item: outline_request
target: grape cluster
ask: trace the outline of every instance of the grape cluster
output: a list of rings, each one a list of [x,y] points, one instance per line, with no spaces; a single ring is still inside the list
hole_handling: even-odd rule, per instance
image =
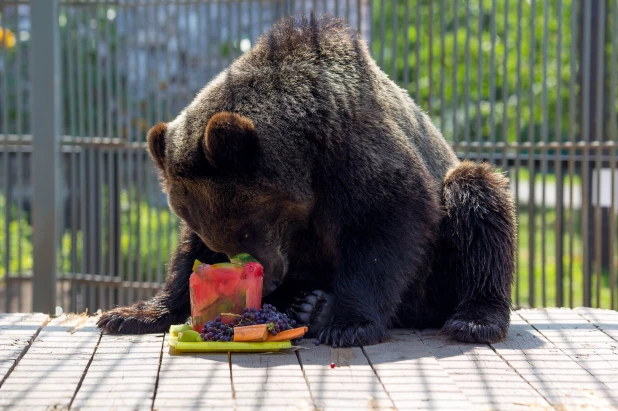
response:
[[[272,335],[276,335],[279,332],[291,329],[296,325],[296,321],[292,320],[284,313],[280,312],[273,306],[269,304],[265,304],[260,310],[253,308],[249,309],[245,308],[243,314],[235,320],[230,323],[231,326],[244,326],[260,324],[269,324],[269,330]]]
[[[223,324],[220,317],[218,317],[213,321],[209,321],[205,323],[203,328],[200,334],[204,342],[205,341],[213,341],[226,342],[233,341],[234,328],[230,325]]]
[[[209,321],[205,323],[201,333],[203,341],[233,341],[234,327],[239,326],[245,326],[263,324],[267,324],[271,335],[276,335],[280,332],[294,328],[296,321],[291,319],[284,313],[280,312],[273,306],[269,304],[265,304],[262,308],[258,310],[254,308],[245,308],[243,314],[239,316],[228,325],[222,323],[219,316],[213,321]]]

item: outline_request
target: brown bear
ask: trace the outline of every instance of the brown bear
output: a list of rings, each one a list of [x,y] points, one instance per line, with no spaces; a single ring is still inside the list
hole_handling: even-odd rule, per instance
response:
[[[108,333],[140,333],[165,332],[170,325],[186,321],[190,313],[189,278],[195,258],[208,263],[222,262],[241,251],[253,255],[265,268],[264,299],[307,325],[322,343],[352,346],[380,343],[388,337],[387,328],[441,326],[444,333],[463,341],[496,342],[503,338],[508,328],[516,242],[515,216],[506,178],[487,165],[460,161],[435,126],[411,98],[378,68],[358,34],[336,18],[285,18],[259,39],[256,45],[208,84],[175,120],[154,126],[148,134],[148,147],[173,212],[183,220],[178,247],[171,259],[167,280],[161,292],[150,300],[105,312],[98,325]]]

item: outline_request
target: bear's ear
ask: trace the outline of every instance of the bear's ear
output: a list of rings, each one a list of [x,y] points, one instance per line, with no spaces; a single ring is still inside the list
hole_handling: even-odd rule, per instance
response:
[[[233,170],[245,170],[252,165],[255,160],[259,146],[253,123],[250,119],[234,113],[226,112],[221,112],[214,115],[207,124],[203,141],[205,154],[208,160],[215,168]]]
[[[155,164],[161,171],[165,171],[165,143],[166,123],[159,123],[150,129],[147,135],[148,150],[152,159]]]

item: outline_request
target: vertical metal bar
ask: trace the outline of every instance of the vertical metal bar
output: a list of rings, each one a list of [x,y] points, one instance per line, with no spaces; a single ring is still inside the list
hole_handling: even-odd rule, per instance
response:
[[[421,72],[420,49],[421,51],[421,9],[420,0],[416,0],[416,5],[415,9],[416,13],[416,27],[415,25],[416,32],[415,49],[416,47],[415,53],[416,79],[415,77],[416,88],[415,90],[416,102],[418,105],[422,105],[421,98],[420,82]]]
[[[358,0],[357,3],[357,28],[360,34],[361,32],[362,34],[362,10],[363,4],[362,0]],[[369,28],[373,27],[372,20],[373,17],[372,13],[369,13]],[[373,41],[372,31],[369,40]],[[371,6],[372,2],[369,2],[369,6],[371,9]]]
[[[546,145],[548,142],[548,118],[547,74],[548,46],[549,2],[544,1],[543,24],[542,55],[542,127],[541,132],[542,142]],[[546,176],[548,171],[547,162],[547,150],[540,151],[542,156],[541,165],[542,188],[541,192],[542,200],[541,225],[542,223],[541,235],[541,266],[542,298],[542,307],[547,306],[546,293],[546,251],[547,247],[546,242],[546,228],[547,224],[546,217]]]
[[[596,155],[596,203],[594,219],[595,233],[595,260],[596,282],[596,307],[599,308],[601,303],[601,284],[602,280],[601,276],[602,264],[602,238],[601,215],[602,210],[601,199],[601,170],[602,166],[601,161],[602,148],[599,146],[603,143],[604,115],[604,72],[605,68],[604,61],[605,49],[604,51],[605,21],[605,1],[598,2],[598,23],[596,27],[597,33],[597,43],[600,49],[597,53],[596,70],[596,114],[595,141],[600,144],[595,147]]]
[[[611,148],[610,162],[611,178],[611,203],[609,217],[609,272],[610,294],[610,309],[616,310],[616,266],[615,262],[616,254],[615,242],[616,232],[616,224],[615,217],[617,212],[616,207],[616,146]],[[618,40],[618,0],[612,0],[612,31],[611,54],[610,107],[615,107],[616,103],[617,71],[617,56],[616,51]],[[610,115],[610,139],[614,144],[618,143],[617,120],[615,115]]]
[[[88,222],[87,238],[86,242],[88,246],[88,269],[87,274],[92,275],[96,272],[96,252],[95,237],[96,235],[94,210],[96,206],[94,173],[95,159],[95,150],[90,142],[86,149],[88,169],[87,173],[88,179],[86,183],[86,191],[89,200],[87,204]],[[95,105],[93,83],[95,81],[93,73],[94,68],[90,57],[92,36],[92,12],[89,6],[86,15],[87,19],[86,24],[86,63],[87,85],[88,133],[90,138],[95,137],[95,124],[94,109]],[[87,310],[92,311],[92,306],[94,293],[92,285],[92,282],[88,282],[88,295],[85,306]]]
[[[409,69],[410,71],[409,62],[409,30],[410,8],[410,0],[405,0],[404,34],[403,38],[404,42],[404,58],[403,79],[404,87],[408,95],[410,92],[410,76]]]
[[[534,157],[535,153],[534,120],[534,99],[535,99],[533,87],[535,82],[534,76],[535,72],[536,19],[536,0],[532,0],[531,5],[531,13],[530,28],[531,32],[529,64],[530,74],[529,107],[529,134],[528,139],[531,148],[528,153],[529,181],[529,194],[528,209],[529,231],[528,235],[529,247],[529,303],[531,307],[535,307],[535,289],[535,251],[536,218],[535,197],[535,166]]]
[[[445,120],[446,115],[445,110],[446,105],[445,88],[445,67],[446,61],[445,38],[445,23],[446,5],[445,0],[441,0],[441,10],[439,11],[440,17],[440,87],[440,127],[444,135],[446,133]],[[456,87],[455,83],[452,87]]]
[[[136,300],[143,300],[143,283],[144,279],[142,261],[142,244],[141,219],[142,199],[141,192],[143,180],[143,163],[142,152],[138,143],[136,145],[136,171],[137,175],[136,194],[136,257],[137,261],[136,268],[136,279],[138,283]],[[135,139],[137,143],[141,140],[140,136],[141,134],[140,127],[143,120],[144,113],[140,106],[140,101],[142,89],[142,81],[139,76],[136,80],[136,93],[135,116],[136,120],[135,131]],[[136,51],[136,67],[139,72],[144,72],[145,68],[141,63],[142,61],[141,56],[140,43],[136,41],[135,53]],[[139,23],[143,22],[142,14],[140,10],[141,5],[136,4],[135,11],[135,22],[136,30],[143,30]],[[172,89],[171,83],[169,89]]]
[[[86,238],[87,230],[87,206],[86,159],[87,152],[85,144],[83,142],[86,135],[86,105],[86,93],[84,89],[84,71],[82,67],[82,56],[84,56],[82,45],[82,41],[86,40],[85,36],[77,36],[76,40],[77,44],[77,63],[78,95],[79,101],[78,105],[79,129],[80,140],[81,140],[79,160],[80,164],[79,181],[80,207],[81,249],[81,267],[78,278],[83,279],[86,272],[87,274],[87,263],[89,255],[88,243]],[[80,282],[79,299],[76,295],[76,309],[79,313],[85,308],[86,288],[83,282]],[[74,17],[76,21],[84,22],[82,8],[76,8]],[[78,32],[79,24],[76,24],[76,32]]]
[[[457,118],[458,110],[458,54],[458,24],[459,20],[458,9],[459,9],[458,0],[454,0],[453,5],[454,12],[453,23],[453,35],[454,39],[453,44],[453,74],[451,90],[452,88],[452,123],[453,131],[452,140],[455,145],[459,142],[458,135],[458,122]]]
[[[489,126],[489,134],[491,145],[489,156],[490,162],[494,163],[495,148],[496,144],[495,125],[495,99],[496,77],[496,63],[495,59],[496,39],[496,0],[492,0],[491,11],[490,40],[491,38],[490,59],[490,76],[489,95],[490,103]],[[506,102],[507,96],[503,96]]]
[[[108,244],[108,269],[107,274],[110,280],[109,287],[107,287],[108,295],[107,303],[103,307],[103,301],[101,304],[101,309],[108,309],[114,307],[114,295],[117,288],[114,281],[119,275],[115,269],[115,245],[117,240],[116,233],[116,219],[120,217],[115,213],[116,197],[117,197],[115,175],[117,168],[115,162],[117,149],[111,147],[108,151],[107,163],[108,173],[108,193],[109,202],[108,209],[109,215]]]
[[[126,83],[126,124],[127,144],[126,153],[127,159],[126,176],[127,198],[127,212],[128,230],[126,276],[128,285],[125,290],[126,303],[133,301],[135,295],[133,286],[134,276],[134,258],[135,254],[134,249],[133,215],[134,209],[132,200],[134,192],[135,173],[134,156],[134,151],[132,147],[133,134],[132,129],[132,123],[134,120],[131,97],[135,95],[131,82],[131,74],[134,70],[135,66],[132,65],[133,57],[130,51],[135,49],[135,37],[128,34],[135,32],[135,20],[136,10],[134,6],[128,4],[125,13],[125,28],[127,35],[127,40],[125,44],[125,61],[127,62]]]
[[[430,1],[429,4],[428,31],[429,35],[428,50],[428,76],[429,80],[428,91],[428,96],[426,110],[431,118],[433,111],[433,104],[432,100],[433,96],[433,1]]]
[[[483,5],[483,1],[479,1],[478,5],[479,9],[479,15],[477,39],[478,43],[477,45],[478,49],[477,74],[477,85],[476,108],[476,126],[477,158],[480,158],[481,149],[481,145],[483,138],[481,106],[483,91],[483,80],[482,76],[483,70],[483,53],[482,45],[483,23],[484,16]]]
[[[108,249],[107,274],[112,279],[116,274],[114,260],[114,245],[116,240],[115,235],[115,226],[117,217],[114,213],[116,195],[115,191],[116,187],[113,180],[115,168],[114,161],[116,150],[112,148],[107,151],[108,183],[108,212],[109,212],[107,233],[108,237]],[[105,40],[107,43],[106,75],[105,80],[106,89],[107,129],[107,135],[109,138],[116,137],[113,131],[112,114],[113,106],[112,83],[112,72],[111,68],[112,60],[112,44],[110,27],[111,23],[108,13],[108,9],[104,7],[103,12],[103,21],[105,25]],[[111,308],[113,295],[114,283],[110,283],[107,288],[108,294],[108,301],[106,305],[102,300],[100,307],[103,309]],[[115,63],[120,64],[117,60]]]
[[[112,105],[113,101],[112,90],[112,73],[111,69],[112,59],[112,45],[110,28],[111,22],[108,18],[108,9],[104,7],[102,20],[105,27],[105,41],[107,44],[107,50],[105,63],[106,73],[105,78],[106,94],[104,110],[106,108],[107,120],[107,137],[115,137],[112,128]],[[116,60],[115,64],[120,64]]]
[[[573,277],[574,271],[574,259],[575,215],[574,203],[575,173],[574,149],[575,141],[575,119],[577,114],[576,109],[576,101],[575,82],[577,71],[577,59],[571,58],[569,81],[569,128],[568,132],[571,145],[569,152],[568,166],[569,174],[569,271],[569,307],[574,307],[574,281]],[[578,21],[578,8],[572,2],[571,7],[570,53],[572,57],[576,55],[576,45]]]
[[[466,2],[466,23],[465,25],[466,29],[465,52],[465,76],[464,87],[465,91],[464,110],[465,137],[466,143],[465,156],[467,157],[470,151],[470,126],[469,117],[470,95],[470,39],[471,35],[470,22],[470,6],[469,2]]]
[[[591,286],[589,230],[589,202],[590,198],[589,193],[589,148],[583,148],[582,173],[582,197],[583,203],[582,214],[582,231],[584,262],[583,272],[584,274],[584,306],[591,307]],[[581,131],[583,140],[587,142],[591,140],[589,123],[590,107],[590,56],[591,52],[590,48],[591,26],[591,1],[583,2],[584,9],[583,18],[584,22],[583,29],[583,71],[582,75],[583,83],[582,122]]]
[[[32,117],[33,153],[33,225],[37,229],[33,231],[33,311],[50,313],[55,312],[56,300],[56,284],[57,216],[59,209],[58,193],[59,189],[60,107],[60,78],[58,45],[58,0],[31,0],[31,51],[32,113],[39,113]]]
[[[205,37],[206,43],[206,57],[199,59],[207,61],[207,76],[206,80],[210,80],[211,76],[210,65],[211,58],[210,51],[210,41],[211,23],[210,12],[211,2],[205,4],[206,8],[206,33]],[[166,97],[165,108],[166,118],[168,121],[172,119],[172,114],[169,99],[169,93],[166,93]],[[168,218],[168,223],[167,227],[168,235],[168,244],[172,243],[172,222],[171,218]],[[166,69],[166,73],[169,72],[169,51],[167,47],[165,49]],[[203,48],[199,47],[199,52],[202,52]],[[171,251],[171,248],[168,249],[168,255]],[[200,38],[203,36],[200,30]],[[162,10],[166,11],[166,7]],[[171,210],[168,214],[171,215]]]
[[[24,174],[23,148],[22,139],[23,141],[22,114],[22,61],[19,40],[20,24],[19,11],[19,7],[15,7],[17,15],[15,23],[15,33],[17,40],[15,48],[15,69],[14,73],[16,97],[16,121],[15,128],[18,140],[17,163],[17,183],[16,208],[17,230],[17,278],[23,279],[23,255],[23,223],[22,212],[24,208],[24,185],[23,172]],[[24,310],[22,298],[22,281],[19,281],[19,285],[17,289],[17,295],[18,311]],[[52,232],[47,234],[56,236],[58,232]],[[61,125],[61,119],[58,126],[60,131]],[[59,52],[59,42],[57,52]],[[53,252],[57,252],[56,248]],[[57,218],[57,213],[54,218]]]
[[[11,291],[9,288],[7,280],[9,276],[10,264],[10,232],[9,228],[10,224],[10,196],[9,187],[10,155],[8,141],[9,130],[8,119],[8,83],[7,79],[8,75],[7,53],[6,51],[8,44],[8,36],[4,36],[3,40],[0,44],[0,50],[3,62],[5,62],[2,74],[2,94],[3,98],[2,107],[3,132],[5,140],[7,140],[7,144],[3,145],[3,162],[4,166],[3,170],[4,218],[4,243],[3,247],[4,253],[4,270],[5,274],[4,281],[6,293],[5,294],[5,311],[10,312],[10,302]],[[7,27],[6,20],[6,10],[5,3],[0,2],[0,23],[3,27]]]
[[[391,0],[391,22],[392,42],[391,49],[392,47],[391,56],[391,79],[396,82],[398,81],[397,70],[397,30],[397,21],[398,15],[397,8],[397,0]]]
[[[564,303],[563,270],[563,247],[564,225],[563,209],[564,207],[564,192],[563,163],[561,160],[561,150],[556,150],[554,154],[555,156],[555,162],[554,166],[556,175],[557,188],[556,197],[556,219],[554,229],[556,233],[556,243],[555,247],[556,261],[556,298],[555,305],[561,307]],[[557,80],[556,95],[556,134],[555,141],[562,142],[562,84],[562,23],[563,19],[562,12],[562,0],[558,0],[557,6],[558,26],[556,68],[557,72],[556,76]]]
[[[155,91],[156,113],[156,118],[153,125],[163,120],[162,115],[162,104],[159,89],[159,85],[161,81],[161,76],[159,72],[159,69],[161,61],[160,57],[162,57],[159,51],[159,39],[158,34],[155,37],[155,63],[156,67],[155,72],[156,83]],[[157,207],[158,225],[157,242],[158,246],[157,253],[157,283],[159,284],[163,281],[162,274],[162,266],[161,243],[163,234],[162,232],[161,211]],[[154,20],[155,28],[158,24],[158,18],[159,10],[158,6],[153,7],[154,15]],[[188,52],[192,52],[196,50],[195,48],[190,46]],[[198,40],[202,37],[198,30]],[[191,34],[187,24],[187,33]],[[198,45],[197,52],[198,52],[202,49]],[[188,56],[188,60],[191,61],[191,56]],[[197,9],[195,15],[198,16]],[[202,61],[198,57],[197,61]],[[198,6],[196,3],[196,9]],[[165,42],[160,43],[164,44]]]
[[[146,263],[147,269],[147,280],[150,287],[152,284],[153,258],[152,254],[153,244],[156,240],[153,235],[152,228],[152,188],[150,176],[151,165],[144,154],[144,162],[146,177],[145,197],[147,222],[146,225],[146,243],[147,249],[146,253],[147,257]],[[145,82],[146,112],[144,116],[144,124],[154,125],[151,103],[151,82]],[[177,32],[176,36],[180,37],[181,23],[181,6],[174,1],[174,5],[177,13]],[[146,61],[148,63],[150,56],[150,50],[156,48],[156,41],[153,46],[150,37],[145,45]],[[154,10],[155,5],[149,5],[152,7],[144,7],[143,14],[143,20],[147,22],[150,21],[150,10]],[[181,87],[183,72],[186,68],[181,67],[182,63],[179,58],[178,65],[178,80]],[[154,69],[151,64],[146,63],[145,70],[149,73],[148,78],[152,77],[152,72]],[[139,136],[139,141],[143,141],[143,124]],[[178,41],[178,46],[182,48],[182,42]],[[188,26],[185,24],[184,28],[188,30]]]
[[[104,179],[105,175],[104,171],[105,155],[107,151],[101,147],[97,148],[98,165],[97,178],[98,176],[97,189],[99,196],[97,204],[99,208],[98,219],[97,224],[99,225],[98,230],[99,265],[98,274],[102,276],[106,274],[105,259],[105,252],[106,244],[104,240],[104,229],[107,224],[107,216],[105,212],[105,183]],[[97,281],[94,283],[98,293],[98,299],[96,304],[93,308],[93,311],[103,307],[105,286],[103,281]]]
[[[265,0],[257,0],[259,5],[258,9],[259,25],[259,31],[260,33],[264,31],[264,26],[263,15],[264,11],[263,2]],[[315,0],[314,0],[314,4],[312,10],[315,10]],[[207,20],[210,21],[210,20],[207,16]]]
[[[503,23],[504,27],[503,38],[503,43],[504,55],[502,72],[503,70],[502,89],[502,102],[503,106],[502,113],[502,140],[504,147],[502,150],[502,156],[501,163],[503,168],[507,168],[507,153],[508,135],[509,131],[508,126],[508,122],[507,109],[509,96],[508,95],[508,86],[510,78],[508,71],[509,52],[508,51],[509,22],[508,18],[509,10],[509,2],[504,2],[504,19]],[[520,170],[516,170],[516,172]]]
[[[205,50],[207,58],[204,59],[207,63],[207,79],[209,82],[212,77],[211,66],[211,61],[210,57],[212,56],[211,51],[211,35],[212,31],[211,10],[212,3],[209,2],[205,4],[206,8],[206,33],[205,37],[206,41]],[[169,55],[167,47],[166,50],[166,72],[169,71]],[[262,22],[261,7],[260,9],[259,15],[260,19],[260,26],[259,30],[262,31]],[[169,106],[169,99],[168,104]]]
[[[233,39],[232,34],[233,36],[232,13],[233,15],[232,6],[232,1],[228,0],[227,2],[227,23],[226,21],[227,27],[227,35],[228,51],[226,63],[226,67],[232,63],[234,54],[233,49],[234,51]],[[275,5],[278,11],[280,11],[280,5]],[[179,54],[177,52],[177,57]]]
[[[385,10],[385,0],[380,0],[380,37],[379,48],[380,46],[379,53],[379,64],[382,69],[386,68],[385,67]]]
[[[97,188],[96,217],[97,239],[96,243],[98,262],[97,274],[104,275],[106,271],[106,266],[105,252],[106,245],[104,238],[108,224],[106,220],[105,205],[104,164],[105,150],[101,147],[96,147],[97,159]],[[101,35],[102,33],[101,4],[94,6],[96,24],[94,33],[95,37],[94,41],[96,60],[97,79],[96,92],[98,104],[97,112],[98,137],[105,137],[105,105],[103,102],[105,89],[103,83],[103,65],[101,57],[98,51],[101,43]],[[104,299],[104,283],[99,281],[95,281],[94,286],[97,291],[98,297],[96,304],[92,307],[93,311],[102,307]]]
[[[515,168],[515,205],[518,212],[519,210],[519,182],[521,166],[521,150],[519,149],[520,141],[521,123],[522,75],[521,71],[522,53],[522,6],[523,0],[519,0],[517,10],[517,35],[516,44],[517,52],[516,75],[517,81],[516,88],[517,102],[516,106],[515,139],[515,143],[517,147],[516,151]],[[519,256],[516,260],[515,275],[515,282],[516,286],[515,293],[516,306],[520,306],[520,292],[519,273],[520,265]],[[520,250],[520,236],[517,236],[517,249]]]
[[[69,8],[67,8],[67,42],[66,47],[67,53],[69,97],[69,109],[71,141],[70,166],[70,190],[69,194],[70,200],[70,221],[71,244],[70,253],[70,275],[69,279],[70,291],[70,302],[68,308],[69,311],[76,311],[76,291],[74,283],[75,272],[77,271],[77,228],[78,224],[77,217],[77,178],[78,174],[77,165],[77,118],[76,97],[75,92],[76,88],[75,81],[77,77],[75,72],[74,61],[74,51],[73,38],[72,34],[76,32],[77,23],[75,18],[69,15]]]
[[[64,195],[61,195],[60,205],[61,205],[58,215],[58,225],[57,240],[59,245],[58,258],[58,265],[57,278],[61,279],[57,283],[57,291],[56,306],[65,307],[65,294],[66,274],[64,264],[66,256],[63,238],[65,230],[66,220],[65,215],[66,211],[66,204],[64,200]],[[67,57],[66,52],[67,35],[62,33],[62,31],[59,27],[59,46],[61,83],[67,85],[69,81],[66,75],[68,64],[66,60]],[[61,128],[60,135],[63,136],[70,134],[69,123],[69,118],[70,112],[67,108],[68,104],[68,93],[62,93],[61,97],[63,108],[61,115]],[[60,153],[60,179],[61,185],[59,189],[62,194],[65,188],[70,188],[64,179],[65,169],[69,163],[66,159],[64,148],[61,142]],[[60,4],[59,6],[59,16],[60,14]]]

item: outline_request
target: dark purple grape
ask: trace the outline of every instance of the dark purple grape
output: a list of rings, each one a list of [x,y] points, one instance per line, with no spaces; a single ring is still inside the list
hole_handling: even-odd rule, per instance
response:
[[[320,341],[319,340],[315,340],[314,343],[317,347],[318,346],[320,345]]]

